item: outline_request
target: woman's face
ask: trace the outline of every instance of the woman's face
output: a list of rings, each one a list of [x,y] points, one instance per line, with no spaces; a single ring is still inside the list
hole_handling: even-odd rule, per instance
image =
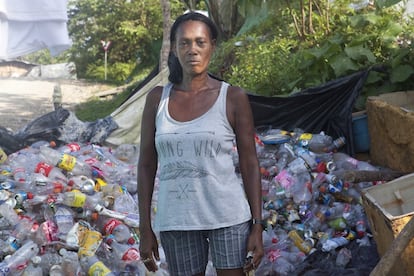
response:
[[[196,75],[208,71],[208,67],[215,45],[215,41],[212,40],[208,26],[202,22],[189,20],[181,24],[177,30],[175,39],[175,43],[173,46],[173,50],[179,61],[183,69],[183,74]]]

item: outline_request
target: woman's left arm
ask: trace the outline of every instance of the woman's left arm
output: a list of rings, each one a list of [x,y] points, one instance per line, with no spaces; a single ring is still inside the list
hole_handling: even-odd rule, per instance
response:
[[[261,180],[258,160],[257,156],[254,136],[255,132],[252,110],[247,95],[244,90],[238,87],[229,87],[227,106],[227,115],[232,126],[235,132],[239,159],[240,170],[246,194],[250,207],[253,219],[260,221],[262,220]],[[248,241],[247,250],[254,252],[253,262],[254,266],[258,266],[264,254],[262,236],[263,226],[260,224],[252,224],[251,234]]]

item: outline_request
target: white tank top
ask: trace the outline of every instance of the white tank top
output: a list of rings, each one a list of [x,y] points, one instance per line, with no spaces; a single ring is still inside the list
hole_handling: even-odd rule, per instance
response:
[[[217,100],[209,110],[199,117],[187,122],[180,122],[173,119],[170,115],[168,109],[169,96],[172,86],[171,82],[164,87],[156,117],[156,128],[155,141],[159,164],[159,185],[157,209],[154,226],[154,231],[185,230],[199,230],[214,229],[238,224],[252,219],[248,202],[243,187],[241,178],[237,176],[232,158],[235,134],[227,118],[226,109],[226,100],[228,84],[223,82]]]

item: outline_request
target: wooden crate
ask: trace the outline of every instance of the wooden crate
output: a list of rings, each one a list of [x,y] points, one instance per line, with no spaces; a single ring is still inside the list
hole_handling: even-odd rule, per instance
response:
[[[389,168],[406,173],[414,173],[414,132],[412,131],[414,128],[414,91],[403,91],[384,94],[377,96],[368,98],[366,105],[367,115],[367,119],[370,141],[370,154],[371,160],[374,164]]]
[[[410,219],[414,213],[414,173],[398,178],[386,183],[370,187],[362,190],[362,201],[375,242],[376,240],[378,254],[382,256],[386,253],[394,240]],[[412,240],[392,269],[390,275],[414,275],[414,240]]]

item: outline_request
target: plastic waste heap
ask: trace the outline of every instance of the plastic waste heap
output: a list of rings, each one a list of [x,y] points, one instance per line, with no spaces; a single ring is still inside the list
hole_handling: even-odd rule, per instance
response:
[[[127,144],[114,148],[93,144],[70,143],[57,146],[47,141],[40,141],[0,160],[0,275],[147,275],[139,253],[139,223],[137,195],[137,177],[138,145]],[[333,265],[344,268],[354,256],[347,250],[339,251],[353,241],[360,240],[360,246],[370,245],[369,226],[360,199],[359,189],[361,184],[365,187],[372,183],[350,183],[335,177],[335,170],[374,170],[378,169],[367,162],[357,160],[339,151],[346,141],[341,137],[331,137],[323,133],[311,134],[298,129],[291,132],[269,128],[265,133],[257,133],[255,140],[262,176],[263,217],[265,228],[263,235],[265,255],[255,275],[290,275],[308,257],[318,251],[338,255]],[[161,243],[158,275],[169,275]],[[156,212],[158,181],[157,177],[155,181],[152,213]],[[232,154],[237,173],[238,156],[236,145]],[[208,271],[214,270],[209,260]]]

